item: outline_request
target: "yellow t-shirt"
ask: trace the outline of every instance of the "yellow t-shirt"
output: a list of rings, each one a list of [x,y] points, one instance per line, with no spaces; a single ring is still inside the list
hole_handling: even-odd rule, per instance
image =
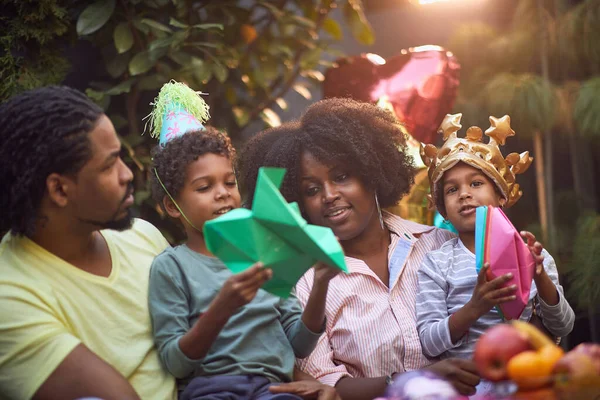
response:
[[[175,380],[163,369],[153,342],[148,305],[149,270],[154,257],[168,247],[168,243],[156,228],[144,220],[136,220],[132,229],[122,232],[105,230],[101,232],[107,243],[112,260],[112,270],[109,277],[96,276],[79,269],[50,253],[27,238],[6,234],[0,245],[0,398],[15,399],[29,399],[62,361],[81,342],[123,375],[143,399],[176,399]]]

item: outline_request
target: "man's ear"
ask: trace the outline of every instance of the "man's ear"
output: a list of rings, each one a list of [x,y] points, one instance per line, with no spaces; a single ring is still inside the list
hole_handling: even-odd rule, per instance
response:
[[[46,179],[46,189],[50,198],[51,202],[60,207],[65,207],[68,203],[68,195],[73,189],[73,182],[64,176],[56,173],[51,173]]]
[[[169,196],[165,195],[163,198],[163,205],[168,215],[173,218],[179,218],[181,217],[181,213],[173,201]]]

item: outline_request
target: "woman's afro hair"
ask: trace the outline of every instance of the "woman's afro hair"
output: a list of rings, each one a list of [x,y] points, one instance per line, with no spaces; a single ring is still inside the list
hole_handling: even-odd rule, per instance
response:
[[[416,171],[412,158],[406,151],[406,139],[403,129],[393,114],[374,105],[343,98],[332,98],[319,101],[310,106],[298,122],[289,123],[258,134],[247,143],[240,158],[241,182],[242,192],[246,198],[246,204],[251,204],[253,192],[255,188],[258,168],[262,166],[271,166],[287,168],[287,172],[281,191],[287,201],[299,201],[301,157],[303,152],[308,152],[325,165],[340,165],[346,167],[360,179],[364,185],[376,192],[381,207],[388,207],[396,204],[411,189]]]

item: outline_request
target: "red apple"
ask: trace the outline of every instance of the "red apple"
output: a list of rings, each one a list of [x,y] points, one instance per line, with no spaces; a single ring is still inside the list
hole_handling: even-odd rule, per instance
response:
[[[592,343],[581,343],[571,351],[577,353],[582,353],[588,355],[591,359],[595,366],[598,374],[600,375],[600,344]]]
[[[491,381],[499,381],[507,379],[507,374],[506,365],[511,358],[517,354],[531,349],[531,346],[526,335],[510,325],[506,324],[499,324],[487,330],[479,339],[475,347],[474,360],[479,372],[482,377]]]
[[[597,371],[593,361],[591,357],[581,352],[575,352],[571,351],[563,356],[556,364],[553,371],[555,379],[555,389],[562,399],[596,399],[600,394],[600,375]]]

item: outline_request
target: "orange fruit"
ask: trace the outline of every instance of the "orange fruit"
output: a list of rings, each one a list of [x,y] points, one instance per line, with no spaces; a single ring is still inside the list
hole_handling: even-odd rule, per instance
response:
[[[513,397],[514,400],[557,400],[557,396],[553,389],[549,388],[544,388],[540,389],[527,391],[521,391],[514,394]]]
[[[564,353],[563,349],[557,346],[553,345],[551,346],[546,346],[538,350],[538,354],[540,355],[541,359],[541,367],[542,369],[541,373],[548,376],[552,375],[552,372],[557,362],[563,357]]]
[[[548,369],[547,364],[544,359],[544,354],[534,351],[526,351],[512,357],[507,364],[507,373],[510,379],[514,381],[518,386],[520,390],[530,390],[545,387],[551,383],[550,373],[552,368]]]
[[[252,26],[247,24],[243,24],[240,28],[240,33],[244,42],[248,44],[252,42],[256,39],[257,35],[257,33],[256,29]]]

